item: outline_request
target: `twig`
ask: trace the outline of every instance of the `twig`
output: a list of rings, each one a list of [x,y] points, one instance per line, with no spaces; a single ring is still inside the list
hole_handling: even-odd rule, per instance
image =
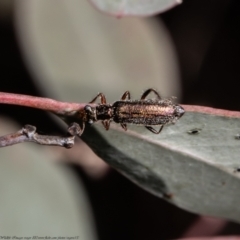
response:
[[[19,131],[15,133],[0,137],[0,147],[4,147],[23,142],[33,142],[44,145],[63,146],[61,147],[71,148],[74,144],[75,136],[80,136],[83,132],[85,124],[83,123],[82,118],[84,115],[84,108],[86,105],[86,103],[76,103],[62,102],[51,99],[18,94],[0,92],[0,104],[11,104],[29,107],[35,108],[51,112],[55,114],[64,120],[68,125],[68,137],[55,136],[47,135],[41,135],[36,132],[36,127],[29,125],[27,125]],[[87,104],[94,106],[97,104],[91,104]]]
[[[226,110],[222,109],[218,109],[210,107],[201,106],[193,105],[181,105],[185,110],[187,112],[197,112],[202,113],[215,115],[220,116],[231,117],[236,118],[240,118],[240,112],[238,111]]]
[[[84,108],[86,104],[87,103],[80,103],[62,102],[58,101],[48,98],[44,98],[25,95],[19,94],[0,92],[0,104],[10,104],[23,106],[35,108],[40,109],[47,111],[49,111],[58,115],[67,116],[65,117],[74,115],[75,112],[80,110]],[[93,106],[96,104],[87,104]]]
[[[35,127],[31,125],[25,125],[22,129],[16,132],[17,133],[10,134],[0,137],[0,147],[5,147],[24,142],[32,142],[43,145],[59,146],[67,148],[71,148],[74,144],[75,136],[73,136],[63,137],[59,136],[41,135],[36,132],[36,127]],[[76,131],[74,133],[74,128],[73,128],[71,133],[75,135]]]

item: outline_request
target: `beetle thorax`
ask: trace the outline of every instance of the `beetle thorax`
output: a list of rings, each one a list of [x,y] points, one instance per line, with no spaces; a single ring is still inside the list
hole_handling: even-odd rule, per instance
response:
[[[100,106],[99,104],[96,108],[96,116],[97,120],[107,120],[112,118],[113,116],[113,107],[109,104],[101,104]]]

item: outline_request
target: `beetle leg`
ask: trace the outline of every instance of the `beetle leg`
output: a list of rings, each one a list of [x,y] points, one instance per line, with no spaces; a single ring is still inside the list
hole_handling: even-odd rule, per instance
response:
[[[128,99],[129,101],[130,97],[130,93],[131,92],[127,91],[122,95],[121,100],[125,100]]]
[[[127,125],[122,123],[121,126],[126,132],[127,130]]]
[[[105,129],[108,130],[109,130],[110,124],[110,120],[103,120],[102,123]]]
[[[142,94],[141,99],[142,100],[146,99],[146,98],[151,92],[155,93],[155,94],[157,97],[157,99],[161,99],[161,98],[158,92],[155,90],[151,88],[147,90]]]
[[[162,131],[163,127],[163,125],[161,125],[159,130],[158,131],[152,127],[150,126],[145,126],[147,129],[153,133],[158,134]]]
[[[104,94],[103,93],[99,93],[93,100],[88,103],[93,103],[99,98],[100,98],[101,104],[106,104],[106,98]]]
[[[79,138],[82,134],[85,128],[85,125],[83,121],[81,124],[79,124],[75,122],[74,122],[70,124],[69,123],[68,129],[68,133],[72,136],[79,136]]]

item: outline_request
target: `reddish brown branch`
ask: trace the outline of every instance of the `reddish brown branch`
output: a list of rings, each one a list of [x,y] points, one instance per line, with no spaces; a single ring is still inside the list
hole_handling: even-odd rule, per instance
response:
[[[240,118],[240,112],[236,111],[225,110],[202,106],[190,105],[181,105],[185,110],[187,112],[196,112],[208,114],[219,116],[231,117],[236,118]]]
[[[87,103],[76,103],[62,102],[58,101],[48,98],[44,98],[26,95],[1,92],[0,93],[0,104],[10,104],[23,106],[35,108],[43,110],[52,112],[58,115],[69,116],[75,111],[77,111],[83,109],[86,104]],[[240,112],[218,109],[213,108],[209,107],[189,105],[182,105],[184,108],[186,112],[198,112],[215,115],[230,117],[235,117],[240,118]],[[96,104],[88,104],[93,106]]]
[[[52,112],[58,115],[64,115],[66,116],[70,114],[75,111],[82,109],[87,104],[81,103],[76,103],[62,102],[47,98],[36,97],[32,96],[17,94],[8,93],[0,92],[0,104],[9,104],[18,105],[35,108],[44,110]]]

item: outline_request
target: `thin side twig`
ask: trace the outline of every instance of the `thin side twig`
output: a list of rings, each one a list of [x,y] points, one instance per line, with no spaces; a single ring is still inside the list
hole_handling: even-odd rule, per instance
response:
[[[0,137],[0,147],[5,147],[24,142],[32,142],[43,145],[58,146],[64,147],[66,148],[70,148],[74,145],[75,137],[76,136],[73,136],[63,137],[59,136],[41,135],[36,132],[36,127],[35,127],[31,125],[25,125],[22,129],[16,132],[17,133],[10,134]]]

